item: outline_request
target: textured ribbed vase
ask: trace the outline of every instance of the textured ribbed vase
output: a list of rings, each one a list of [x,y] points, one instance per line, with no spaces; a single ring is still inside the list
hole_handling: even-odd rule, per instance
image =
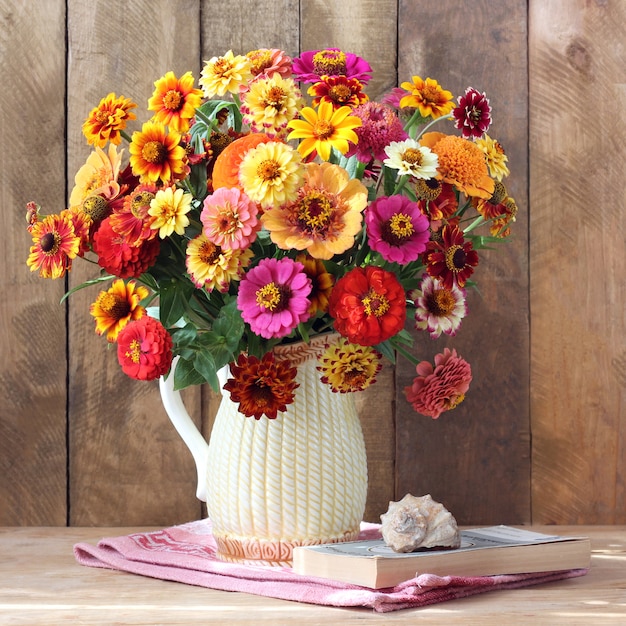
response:
[[[223,396],[210,438],[207,472],[207,507],[218,546],[218,557],[229,561],[280,565],[291,564],[293,546],[353,540],[357,537],[365,506],[367,487],[367,468],[364,441],[352,394],[333,393],[328,385],[321,383],[316,360],[326,343],[325,338],[314,338],[311,343],[275,347],[276,358],[287,359],[298,369],[295,401],[275,419],[243,417],[227,394]]]

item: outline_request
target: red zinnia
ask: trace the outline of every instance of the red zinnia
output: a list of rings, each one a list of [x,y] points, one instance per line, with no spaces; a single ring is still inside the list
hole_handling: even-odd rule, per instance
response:
[[[424,260],[428,273],[435,278],[439,278],[447,289],[451,289],[455,285],[463,287],[479,261],[477,252],[473,249],[472,242],[464,239],[462,231],[456,225],[448,224],[441,229],[441,238],[437,240],[431,240],[424,255]]]
[[[411,386],[405,387],[404,392],[407,399],[416,411],[426,416],[436,419],[445,411],[452,409],[462,402],[472,380],[471,367],[463,358],[457,355],[456,351],[445,348],[443,352],[435,356],[435,367],[427,361],[423,361],[416,366],[417,375]]]
[[[335,329],[352,343],[367,346],[375,345],[388,339],[400,331],[404,326],[406,315],[406,298],[404,290],[394,274],[376,266],[369,266],[365,268],[357,267],[351,270],[338,281],[331,294],[329,301],[329,313],[335,320]]]
[[[173,342],[171,336],[159,321],[146,315],[137,320],[129,322],[120,332],[117,339],[117,352],[118,360],[124,373],[134,379],[147,381],[156,379],[169,371],[172,361],[172,350]]]
[[[160,240],[156,238],[151,240],[143,240],[137,245],[133,245],[133,241],[126,236],[115,232],[111,226],[109,217],[104,220],[94,235],[93,242],[93,248],[98,257],[98,264],[111,274],[121,278],[129,278],[138,277],[154,264],[160,251]]]
[[[231,400],[239,403],[239,412],[248,417],[253,417],[258,420],[265,414],[270,419],[276,419],[278,411],[285,411],[287,405],[294,401],[294,390],[299,386],[295,381],[297,368],[290,366],[289,361],[276,361],[273,352],[268,352],[260,359],[254,356],[247,356],[241,353],[236,364],[230,364],[230,370],[233,378],[228,379],[223,388],[230,392]]]

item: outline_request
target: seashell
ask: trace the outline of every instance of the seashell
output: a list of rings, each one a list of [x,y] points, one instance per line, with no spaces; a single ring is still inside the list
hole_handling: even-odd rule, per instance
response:
[[[458,548],[461,543],[459,530],[455,518],[442,504],[433,500],[430,494],[418,498],[408,493],[398,502],[389,501],[389,510],[381,516],[382,525],[381,530],[384,542],[396,552],[412,552],[420,549],[435,548]]]

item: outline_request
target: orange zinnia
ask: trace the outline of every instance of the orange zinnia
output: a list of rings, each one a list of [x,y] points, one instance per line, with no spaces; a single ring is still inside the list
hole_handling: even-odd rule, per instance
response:
[[[180,145],[181,135],[174,131],[167,132],[163,123],[150,121],[143,124],[142,130],[133,133],[129,148],[132,173],[139,177],[141,183],[156,182],[160,179],[164,184],[168,184],[183,177],[185,173],[185,148]]]
[[[460,191],[469,196],[474,196],[484,198],[490,198],[493,194],[495,182],[489,175],[488,169],[484,153],[475,143],[460,137],[437,132],[424,133],[420,140],[421,145],[429,147],[438,157],[438,174],[437,178],[453,185]]]
[[[100,101],[97,107],[92,109],[82,126],[82,130],[89,144],[102,148],[109,141],[113,144],[119,145],[122,137],[122,132],[126,125],[126,121],[136,119],[136,115],[129,110],[137,106],[134,102],[123,96],[118,97],[112,92]]]
[[[273,139],[264,133],[251,133],[233,141],[218,156],[215,161],[212,176],[212,181],[213,189],[215,190],[221,187],[240,187],[239,180],[239,167],[246,153],[251,149],[262,143],[273,141]]]
[[[156,121],[166,124],[172,129],[183,134],[189,129],[191,118],[195,115],[195,110],[202,102],[202,91],[193,87],[194,81],[192,73],[188,71],[179,80],[171,70],[154,83],[155,89],[148,103],[148,110],[155,111],[154,117]]]

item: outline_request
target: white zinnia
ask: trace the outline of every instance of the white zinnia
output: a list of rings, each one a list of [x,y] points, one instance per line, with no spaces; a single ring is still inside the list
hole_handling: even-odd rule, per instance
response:
[[[388,158],[383,161],[384,165],[389,167],[398,171],[400,175],[410,175],[416,178],[425,179],[435,178],[437,174],[438,156],[427,147],[421,145],[415,140],[410,138],[403,141],[397,142],[392,142],[384,148]]]

